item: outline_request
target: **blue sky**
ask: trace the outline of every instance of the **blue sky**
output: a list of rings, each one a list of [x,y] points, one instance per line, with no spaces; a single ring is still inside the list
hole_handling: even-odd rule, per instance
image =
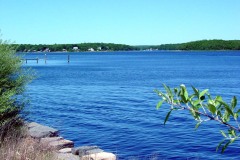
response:
[[[205,39],[223,39],[227,40],[234,39],[240,39],[240,0],[0,0],[0,26],[2,39],[8,39],[19,43],[42,44],[65,43],[102,42],[106,42],[136,45],[151,44],[155,45],[169,43],[177,43]]]

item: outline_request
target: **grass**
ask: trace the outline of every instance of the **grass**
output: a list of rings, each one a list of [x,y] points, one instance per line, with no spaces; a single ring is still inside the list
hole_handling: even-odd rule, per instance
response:
[[[0,144],[0,160],[57,160],[57,159],[54,155],[54,151],[41,145],[38,140],[25,136],[24,132],[22,132],[22,130],[20,135],[18,130],[17,132],[15,129],[15,131],[11,131],[11,133],[8,133],[8,136],[4,138],[4,139]]]

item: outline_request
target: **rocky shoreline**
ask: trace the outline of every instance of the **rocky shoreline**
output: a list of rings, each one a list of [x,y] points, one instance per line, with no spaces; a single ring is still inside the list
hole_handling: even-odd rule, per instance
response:
[[[57,150],[55,154],[58,159],[65,160],[115,160],[117,159],[115,154],[108,152],[106,152],[98,147],[99,146],[81,146],[75,147],[73,141],[67,140],[60,136],[59,135],[59,131],[53,128],[46,126],[40,124],[35,122],[31,122],[26,124],[28,129],[28,135],[32,138],[37,139],[41,145],[42,145],[48,149],[52,149]]]

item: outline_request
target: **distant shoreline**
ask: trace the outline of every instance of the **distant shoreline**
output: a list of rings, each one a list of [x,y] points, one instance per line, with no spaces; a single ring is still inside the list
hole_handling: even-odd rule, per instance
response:
[[[69,44],[54,44],[50,45],[42,44],[13,44],[14,47],[16,47],[16,51],[19,52],[104,52],[125,51],[223,51],[236,50],[240,50],[240,40],[199,40],[201,41],[196,41],[184,43],[174,44],[151,45],[138,45],[134,46],[122,44],[106,43],[91,43]]]
[[[153,50],[149,51],[145,50],[134,50],[128,51],[121,50],[117,51],[74,51],[76,52],[70,51],[66,52],[60,51],[42,52],[16,52],[19,53],[27,53],[25,54],[32,53],[40,54],[57,53],[62,53],[60,54],[69,53],[105,53],[110,52],[108,53],[113,52],[147,52],[145,53],[150,52],[225,52],[229,51],[236,52],[240,52],[240,50]]]

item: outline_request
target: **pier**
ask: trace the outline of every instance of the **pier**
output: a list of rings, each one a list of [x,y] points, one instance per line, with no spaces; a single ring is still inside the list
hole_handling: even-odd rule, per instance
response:
[[[47,56],[45,53],[45,57],[43,59],[35,58],[22,58],[21,61],[25,61],[26,65],[28,62],[29,61],[36,61],[37,65],[39,61],[40,60],[44,60],[46,65],[47,61]],[[70,63],[70,55],[67,55],[67,63]]]
[[[26,62],[26,65],[28,61],[36,61],[38,64],[39,58],[27,58],[25,59],[21,59],[21,60]]]

